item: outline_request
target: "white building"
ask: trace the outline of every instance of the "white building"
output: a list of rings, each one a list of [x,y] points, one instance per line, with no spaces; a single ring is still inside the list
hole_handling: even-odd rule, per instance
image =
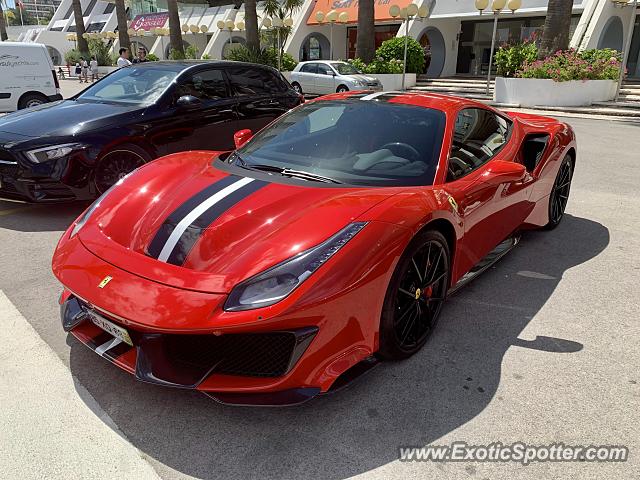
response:
[[[409,20],[408,32],[431,52],[426,72],[431,77],[457,75],[480,75],[486,72],[492,36],[492,14],[486,12],[482,15],[475,9],[474,0],[415,0],[418,5],[427,5],[430,9],[430,16],[424,20]],[[357,33],[357,0],[305,0],[301,9],[293,15],[293,30],[284,47],[296,59],[329,59],[331,40],[333,40],[333,58],[354,58]],[[640,76],[640,27],[637,15],[633,8],[617,8],[612,0],[574,0],[571,45],[582,49],[608,47],[621,50],[626,39],[630,15],[636,15],[635,28],[629,58],[628,68],[630,76]],[[233,4],[211,7],[209,3],[183,3],[179,3],[181,25],[205,26],[207,33],[183,34],[185,43],[195,45],[201,55],[205,54],[214,59],[222,57],[231,37],[234,43],[244,43],[244,31],[222,31],[216,26],[219,20],[244,20],[243,6],[237,7]],[[167,27],[166,0],[133,0],[130,5],[129,15],[134,26],[146,31],[145,36],[137,36],[131,39],[145,45],[149,51],[165,59],[167,55],[169,39],[151,34],[154,28],[160,26]],[[502,13],[498,25],[498,44],[522,40],[541,30],[546,13],[547,0],[522,0],[522,7],[514,14]],[[65,39],[68,33],[76,30],[70,0],[63,0],[48,27],[37,35],[36,41],[50,45],[52,52],[60,57],[75,44]],[[82,0],[85,27],[88,31],[103,32],[116,30],[117,25],[113,3],[103,0]],[[403,35],[406,27],[402,20],[389,16],[389,5],[407,6],[411,0],[376,0],[376,40],[378,44],[390,37]],[[349,13],[348,23],[318,24],[315,13],[321,11],[325,13],[333,9]]]

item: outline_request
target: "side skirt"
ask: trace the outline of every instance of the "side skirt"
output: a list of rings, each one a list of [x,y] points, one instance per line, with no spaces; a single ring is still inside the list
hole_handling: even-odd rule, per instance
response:
[[[520,239],[520,235],[515,235],[508,238],[502,242],[468,272],[449,290],[447,295],[450,296],[454,294],[497,262],[519,243]]]

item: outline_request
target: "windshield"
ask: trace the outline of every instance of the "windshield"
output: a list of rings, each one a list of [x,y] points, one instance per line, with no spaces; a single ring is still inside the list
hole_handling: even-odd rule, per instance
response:
[[[165,91],[177,75],[176,71],[153,68],[133,67],[123,68],[109,75],[99,82],[89,87],[77,98],[101,101],[121,102],[131,104],[148,105],[154,103]]]
[[[438,162],[442,141],[446,115],[440,110],[373,100],[348,99],[344,100],[312,102],[290,111],[258,134],[246,145],[237,151],[236,156],[242,160],[237,163],[247,168],[271,166],[277,169],[292,169],[326,177],[346,184],[376,186],[432,185]]]
[[[337,62],[329,64],[340,74],[343,75],[348,75],[359,74],[362,73],[355,68],[355,67],[348,63],[340,62]]]

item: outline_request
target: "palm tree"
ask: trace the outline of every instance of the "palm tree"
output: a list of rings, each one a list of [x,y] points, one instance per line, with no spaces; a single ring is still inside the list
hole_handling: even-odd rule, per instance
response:
[[[358,21],[357,32],[356,57],[361,59],[366,63],[373,61],[375,54],[375,33],[374,10],[374,0],[360,0],[358,4]]]
[[[89,53],[88,42],[83,36],[85,32],[85,26],[84,24],[82,8],[80,0],[72,0],[72,4],[75,22],[76,30],[77,43],[77,47],[83,57],[83,58],[89,59]]]
[[[3,4],[4,2],[0,0],[0,41],[6,41],[8,40],[8,36],[6,28],[5,16],[4,15]],[[5,7],[6,9],[6,4]]]
[[[301,8],[304,3],[304,0],[285,0],[282,3],[278,0],[264,0],[264,14],[272,18],[276,16],[283,19],[291,16]],[[272,32],[273,40],[275,46],[277,35],[275,29],[276,28],[280,31],[280,42],[281,40],[280,50],[281,54],[284,53],[284,46],[286,43],[288,37],[291,33],[293,27],[282,26],[282,27],[275,27]],[[245,19],[247,6],[245,2]]]
[[[184,51],[181,28],[177,0],[167,0],[167,7],[169,15],[170,45],[172,50],[177,57],[184,58]]]
[[[559,50],[567,50],[569,43],[569,37],[573,0],[549,0],[541,43],[538,53],[538,58],[542,59]]]
[[[256,0],[245,0],[245,17],[246,39],[246,47],[251,50],[257,51],[260,50],[260,40],[257,15],[257,4]]]
[[[124,0],[115,0],[115,7],[117,20],[118,30],[119,44],[121,48],[131,49],[130,44],[130,40],[128,30],[127,14]]]

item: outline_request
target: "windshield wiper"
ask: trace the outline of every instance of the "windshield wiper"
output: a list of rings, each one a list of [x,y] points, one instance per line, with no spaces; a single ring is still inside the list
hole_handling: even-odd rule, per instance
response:
[[[332,178],[304,171],[264,164],[249,164],[236,153],[234,153],[234,156],[237,161],[236,164],[242,168],[261,171],[277,173],[287,177],[305,179],[303,180],[316,181],[326,183],[334,183],[338,184],[342,182]]]

